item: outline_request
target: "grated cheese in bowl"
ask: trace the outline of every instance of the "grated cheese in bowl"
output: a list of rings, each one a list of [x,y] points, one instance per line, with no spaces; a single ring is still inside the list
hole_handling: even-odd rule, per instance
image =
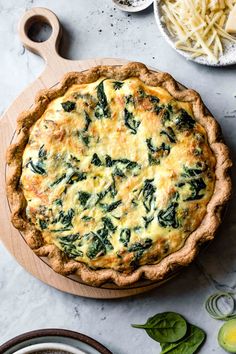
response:
[[[236,37],[228,33],[225,29],[228,18],[233,9],[236,4],[236,0],[161,0],[162,17],[161,19],[170,34],[175,40],[175,44],[176,48],[190,53],[192,58],[195,58],[201,56],[207,56],[208,60],[212,62],[218,62],[220,56],[222,56],[224,51],[224,40],[228,40],[232,43],[236,43]]]

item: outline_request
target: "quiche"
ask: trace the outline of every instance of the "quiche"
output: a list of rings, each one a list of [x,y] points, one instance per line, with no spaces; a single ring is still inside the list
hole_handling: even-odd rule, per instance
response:
[[[201,244],[212,239],[221,220],[221,212],[231,193],[231,182],[228,171],[231,166],[228,149],[223,142],[218,124],[206,111],[199,95],[194,91],[181,88],[169,74],[149,71],[142,63],[130,63],[124,66],[99,66],[82,73],[78,72],[69,73],[57,87],[40,92],[33,107],[18,118],[17,141],[8,148],[7,161],[10,167],[7,182],[7,193],[11,208],[13,225],[22,232],[29,246],[40,256],[49,256],[53,270],[62,274],[78,274],[84,282],[98,286],[110,280],[120,286],[132,284],[142,277],[152,280],[162,280],[180,267],[188,265],[195,257]]]

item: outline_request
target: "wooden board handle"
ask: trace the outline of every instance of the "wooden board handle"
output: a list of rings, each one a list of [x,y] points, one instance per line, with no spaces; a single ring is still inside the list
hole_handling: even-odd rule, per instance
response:
[[[45,8],[32,8],[24,14],[20,21],[19,28],[19,35],[22,42],[25,47],[29,50],[39,55],[47,62],[51,61],[57,57],[58,57],[58,48],[59,44],[62,34],[62,30],[61,25],[56,15],[51,11]],[[42,42],[36,42],[30,39],[28,34],[31,27],[36,23],[46,23],[52,28],[52,32],[50,36],[46,41]]]

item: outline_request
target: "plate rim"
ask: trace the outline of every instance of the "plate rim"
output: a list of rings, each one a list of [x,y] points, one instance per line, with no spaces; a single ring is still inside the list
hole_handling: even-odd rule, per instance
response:
[[[71,330],[56,328],[48,328],[46,329],[40,329],[27,332],[21,334],[14,337],[1,345],[0,346],[0,353],[5,353],[5,351],[12,349],[17,345],[29,340],[33,339],[47,336],[48,337],[64,337],[74,339],[84,343],[88,345],[96,350],[101,354],[114,354],[102,344],[96,340],[82,333]]]
[[[204,66],[216,68],[221,68],[228,67],[236,65],[236,44],[235,47],[235,60],[229,61],[224,62],[226,63],[219,63],[221,62],[214,63],[209,61],[203,62],[197,59],[193,58],[185,52],[181,50],[176,48],[174,42],[164,29],[164,26],[162,26],[160,15],[160,9],[161,1],[159,0],[154,0],[153,2],[154,14],[155,20],[159,30],[163,37],[166,41],[176,52],[182,56],[188,61],[190,61]],[[224,57],[224,55],[220,57]]]

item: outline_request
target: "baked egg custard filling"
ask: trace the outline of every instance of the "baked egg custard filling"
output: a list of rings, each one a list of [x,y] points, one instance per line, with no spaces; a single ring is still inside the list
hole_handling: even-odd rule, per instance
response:
[[[96,82],[71,86],[65,95],[52,101],[40,119],[32,126],[28,142],[24,152],[21,180],[22,188],[27,204],[26,213],[29,220],[42,234],[46,244],[54,244],[70,258],[85,263],[92,268],[110,268],[120,271],[129,272],[141,265],[158,263],[163,258],[181,248],[187,238],[200,224],[203,219],[215,185],[215,157],[209,146],[205,129],[194,118],[191,103],[176,101],[164,88],[148,86],[137,78],[131,78],[121,81],[101,78]]]

